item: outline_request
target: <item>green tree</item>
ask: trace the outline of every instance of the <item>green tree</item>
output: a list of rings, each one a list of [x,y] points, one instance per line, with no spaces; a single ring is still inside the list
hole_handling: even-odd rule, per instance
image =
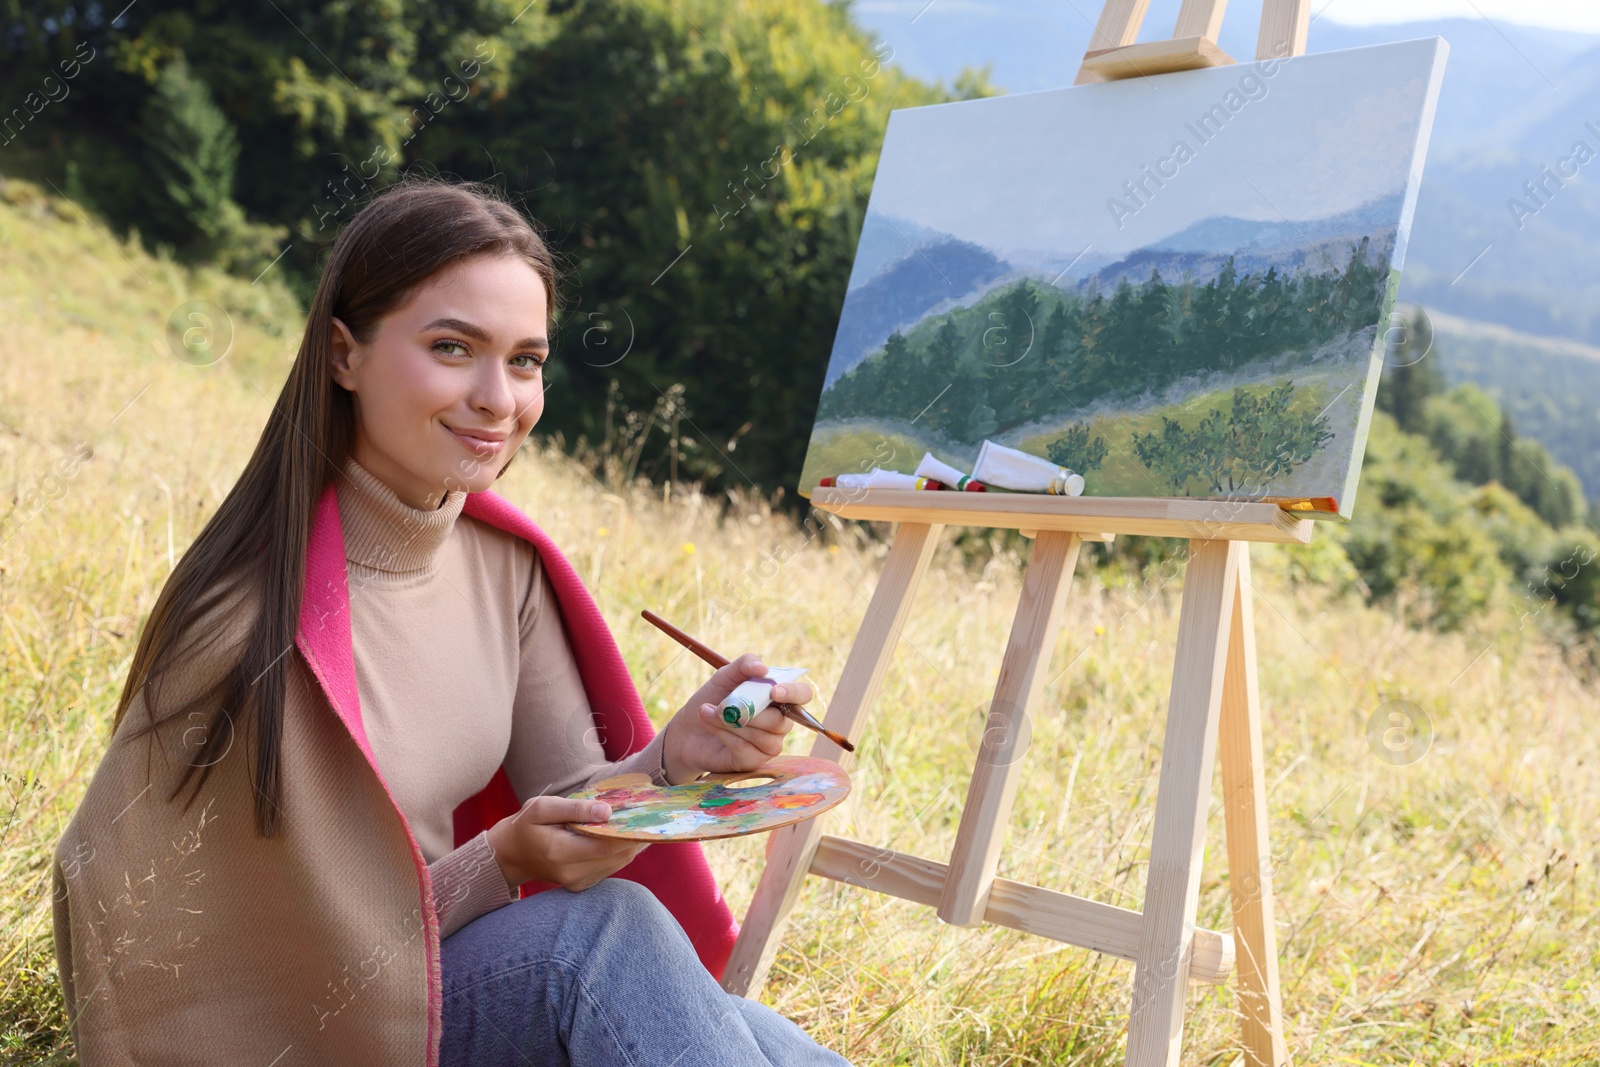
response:
[[[1100,467],[1107,456],[1108,449],[1103,436],[1095,434],[1091,440],[1089,425],[1080,423],[1070,427],[1047,445],[1047,455],[1050,460],[1079,474],[1085,474]]]
[[[1545,570],[1556,601],[1566,607],[1580,628],[1592,632],[1600,631],[1600,539],[1588,528],[1578,527],[1571,530],[1568,537],[1558,543],[1556,550],[1546,562]]]
[[[1223,474],[1230,492],[1241,489],[1261,492],[1272,479],[1286,475],[1316,454],[1332,436],[1326,416],[1292,411],[1295,389],[1292,382],[1285,382],[1264,393],[1252,392],[1243,387],[1236,388],[1232,395],[1232,410],[1226,426],[1222,428],[1223,439],[1219,450],[1224,455]],[[1223,490],[1219,480],[1215,490]]]
[[[228,228],[235,169],[239,155],[239,143],[233,128],[213,101],[207,85],[192,75],[182,55],[165,66],[143,108],[140,126],[143,158],[148,168],[149,217],[153,234],[177,245],[187,245],[199,238],[215,238]]]
[[[1435,340],[1430,322],[1420,307],[1411,304],[1406,310],[1396,312],[1389,323],[1379,325],[1386,328],[1386,354],[1376,401],[1377,408],[1392,414],[1403,431],[1422,432],[1424,406],[1428,398],[1445,392],[1448,387],[1440,367],[1440,354],[1433,351]]]
[[[881,386],[874,400],[874,411],[896,415],[908,420],[913,418],[926,402],[921,396],[926,380],[925,364],[920,354],[913,350],[904,336],[897,329],[886,341],[882,354],[874,358],[880,362]]]
[[[1134,454],[1153,472],[1165,478],[1176,492],[1187,492],[1191,479],[1198,479],[1204,493],[1264,492],[1272,479],[1285,475],[1312,457],[1332,435],[1324,415],[1293,411],[1294,385],[1287,381],[1265,393],[1238,386],[1231,395],[1229,408],[1213,407],[1189,429],[1165,415],[1160,433],[1133,433]]]
[[[995,409],[988,403],[988,388],[980,387],[958,432],[965,441],[975,443],[993,433],[998,425]]]
[[[1027,402],[1042,385],[1044,323],[1039,320],[1039,294],[1031,281],[1023,280],[1000,295],[989,318],[995,325],[984,331],[983,359],[989,367],[988,373],[991,379],[990,399],[997,415],[999,425],[1010,426],[1026,421]]]
[[[1496,481],[1508,488],[1552,527],[1560,528],[1582,520],[1588,512],[1581,484],[1572,472],[1554,461],[1540,444],[1530,439],[1517,436],[1515,426],[1492,398],[1475,386],[1463,384],[1427,398],[1416,428],[1450,464],[1456,477],[1474,486]]]
[[[952,315],[947,315],[934,335],[929,351],[929,369],[935,373],[947,373],[955,368],[961,349],[961,337]]]
[[[1402,432],[1387,414],[1380,412],[1373,417],[1362,474],[1361,499],[1348,526],[1331,530],[1341,541],[1372,599],[1395,602],[1410,622],[1446,629],[1457,628],[1484,614],[1508,593],[1513,576],[1490,532],[1469,507],[1469,497],[1423,438]],[[1516,535],[1526,540],[1541,533],[1536,525]]]
[[[1187,431],[1176,421],[1163,415],[1161,431],[1148,433],[1135,432],[1131,438],[1135,454],[1146,467],[1164,480],[1174,494],[1183,493],[1190,480],[1202,472],[1199,451],[1194,446],[1194,435]]]

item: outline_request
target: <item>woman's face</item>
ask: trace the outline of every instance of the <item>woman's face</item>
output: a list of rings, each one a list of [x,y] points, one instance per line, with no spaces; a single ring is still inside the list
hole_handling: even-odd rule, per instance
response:
[[[368,343],[358,343],[340,318],[332,319],[332,377],[353,394],[356,423],[353,457],[413,508],[436,508],[449,490],[486,490],[520,446],[542,414],[545,385],[541,368],[549,353],[545,288],[535,268],[515,256],[485,255],[466,259],[439,272],[419,286],[410,300],[383,317]]]

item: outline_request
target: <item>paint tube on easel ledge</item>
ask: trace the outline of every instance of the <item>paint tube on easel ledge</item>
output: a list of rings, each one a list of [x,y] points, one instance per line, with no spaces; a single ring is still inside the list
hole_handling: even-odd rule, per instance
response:
[[[1082,476],[1045,458],[984,440],[974,467],[973,478],[988,484],[1023,492],[1043,492],[1055,495],[1079,496],[1084,490],[1084,480]]]
[[[985,491],[985,486],[971,476],[964,474],[957,469],[939,460],[928,451],[918,465],[915,474],[936,480],[957,491]]]
[[[765,677],[758,679],[748,679],[735,688],[719,705],[719,714],[723,722],[735,728],[743,728],[760,712],[772,704],[771,692],[774,685],[795,681],[807,673],[808,668],[776,667],[769,666]]]
[[[850,489],[881,488],[916,490],[943,490],[944,485],[932,479],[874,467],[869,473],[849,473],[836,476],[830,476],[819,479],[819,486],[828,487],[833,486]]]

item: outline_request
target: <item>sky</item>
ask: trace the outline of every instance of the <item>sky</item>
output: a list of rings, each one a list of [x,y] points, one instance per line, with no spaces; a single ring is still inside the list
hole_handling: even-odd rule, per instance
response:
[[[1600,3],[1595,0],[1313,0],[1312,16],[1353,25],[1373,25],[1452,17],[1481,17],[1499,21],[1589,33],[1600,33]]]
[[[1243,85],[1247,92],[1233,99],[1238,111],[1202,142],[1191,125],[1257,68],[1256,63],[1090,87],[1050,90],[894,112],[870,201],[878,211],[1000,251],[1030,248],[1078,249],[1089,243],[1100,253],[1132,250],[1165,237],[1206,216],[1223,215],[1270,221],[1315,219],[1404,191],[1414,178],[1417,131],[1436,39],[1312,57],[1318,62],[1282,63],[1270,78]],[[1193,159],[1165,164],[1172,180],[1151,192],[1132,215],[1113,215],[1106,203],[1147,164],[1157,165],[1181,139],[1193,150]],[[973,197],[962,190],[995,189],[994,195]]]

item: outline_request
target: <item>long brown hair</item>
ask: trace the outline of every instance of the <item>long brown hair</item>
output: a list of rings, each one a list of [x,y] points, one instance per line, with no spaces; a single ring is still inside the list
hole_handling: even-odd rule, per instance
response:
[[[533,225],[490,186],[407,176],[376,195],[338,236],[321,274],[296,359],[243,473],[169,576],[141,633],[114,719],[113,733],[142,689],[151,718],[132,736],[139,737],[174,719],[212,712],[202,743],[168,798],[169,802],[199,772],[185,810],[240,731],[254,737],[255,818],[258,835],[272,838],[278,825],[282,779],[280,755],[290,650],[296,641],[311,523],[320,496],[347,459],[355,434],[354,400],[331,376],[331,318],[341,318],[359,342],[370,340],[384,315],[404,304],[417,287],[437,272],[468,257],[485,254],[514,255],[530,264],[545,283],[548,319],[554,320],[557,278],[554,256]],[[157,718],[158,690],[180,647],[197,620],[243,588],[255,593],[256,618],[237,658],[216,682]]]

